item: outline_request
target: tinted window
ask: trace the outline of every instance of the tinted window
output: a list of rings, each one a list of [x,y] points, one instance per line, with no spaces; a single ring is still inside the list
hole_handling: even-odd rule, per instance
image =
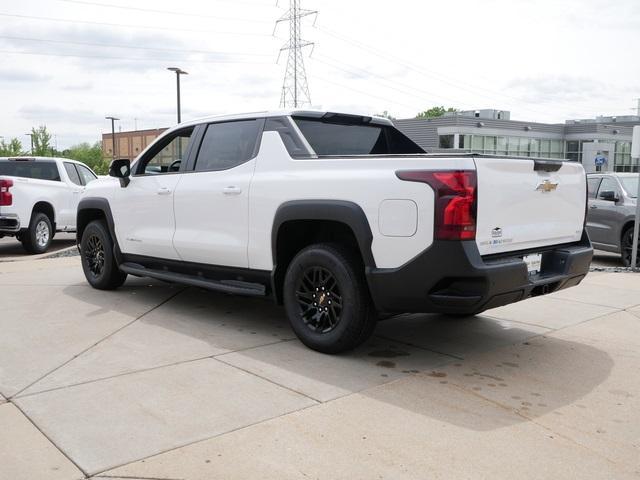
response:
[[[304,136],[317,155],[358,155],[381,154],[402,154],[425,153],[420,147],[394,127],[385,125],[365,124],[360,123],[354,124],[332,122],[321,119],[293,118]]]
[[[596,193],[598,189],[598,186],[601,180],[601,178],[588,178],[587,180],[588,196],[590,198],[594,198],[596,197]]]
[[[76,165],[76,167],[80,176],[82,180],[83,185],[85,185],[89,183],[97,178],[90,169],[82,165]]]
[[[638,176],[630,176],[628,177],[619,177],[624,189],[631,198],[637,198],[638,186]]]
[[[71,163],[65,162],[64,165],[66,171],[68,176],[72,183],[76,184],[77,185],[82,185],[82,183],[78,173],[76,170],[75,165]]]
[[[22,161],[9,160],[5,161],[0,161],[0,175],[5,175],[12,176],[45,180],[60,181],[60,178],[57,166],[55,162],[47,161],[36,161],[30,160]]]
[[[599,192],[599,196],[605,191],[612,191],[616,193],[620,193],[619,192],[618,184],[616,180],[610,177],[604,177],[601,184],[600,185]]]
[[[169,135],[158,142],[151,151],[146,154],[137,170],[138,173],[153,174],[159,174],[175,172],[179,171],[182,160],[188,150],[193,128],[189,128]]]
[[[259,131],[259,122],[254,120],[208,124],[198,155],[195,167],[195,171],[223,170],[231,168],[243,163],[254,157]]]

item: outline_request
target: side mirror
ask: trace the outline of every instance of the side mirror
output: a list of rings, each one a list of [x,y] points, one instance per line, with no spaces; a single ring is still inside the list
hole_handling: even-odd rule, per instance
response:
[[[130,159],[118,159],[111,162],[109,169],[109,176],[121,179],[120,180],[121,187],[125,187],[129,184],[130,180],[131,170]]]
[[[618,197],[614,191],[602,191],[599,196],[602,200],[611,201],[618,201]]]

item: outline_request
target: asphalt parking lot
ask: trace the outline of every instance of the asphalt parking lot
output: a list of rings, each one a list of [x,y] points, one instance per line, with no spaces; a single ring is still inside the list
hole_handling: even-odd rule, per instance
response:
[[[640,274],[592,272],[580,287],[485,312],[481,317],[455,319],[434,315],[402,315],[381,322],[372,340],[352,354],[329,357],[306,349],[296,340],[279,308],[264,300],[239,298],[132,277],[116,292],[93,291],[84,280],[77,257],[0,262],[0,478],[12,480],[102,478],[150,479],[445,478],[638,478],[640,467]],[[605,254],[602,262],[615,262]]]
[[[20,242],[13,237],[4,237],[0,239],[0,261],[30,260],[34,258],[34,256],[25,251]],[[38,255],[38,257],[45,257],[51,255],[51,254],[75,245],[75,233],[63,233],[59,232],[54,237],[48,252],[42,255]]]

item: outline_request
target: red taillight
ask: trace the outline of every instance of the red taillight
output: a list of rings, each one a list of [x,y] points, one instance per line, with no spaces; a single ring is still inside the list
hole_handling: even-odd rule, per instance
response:
[[[451,171],[397,171],[396,175],[402,180],[426,183],[432,187],[435,193],[435,238],[442,240],[474,240],[476,233],[476,209],[477,187],[476,172],[472,170],[453,170]]]
[[[0,179],[0,206],[8,206],[12,205],[12,195],[10,189],[13,185],[13,181],[9,179]]]

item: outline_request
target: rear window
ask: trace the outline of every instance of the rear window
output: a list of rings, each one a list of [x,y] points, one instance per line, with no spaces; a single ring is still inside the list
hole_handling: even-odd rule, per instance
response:
[[[0,162],[0,175],[4,175],[27,178],[56,181],[60,181],[60,178],[57,166],[55,162],[43,161],[35,161],[29,160],[25,161],[5,160]]]
[[[320,156],[335,156],[358,155],[413,154],[424,153],[423,149],[416,144],[393,126],[361,123],[351,123],[333,122],[329,120],[294,117],[294,121],[316,154]]]

